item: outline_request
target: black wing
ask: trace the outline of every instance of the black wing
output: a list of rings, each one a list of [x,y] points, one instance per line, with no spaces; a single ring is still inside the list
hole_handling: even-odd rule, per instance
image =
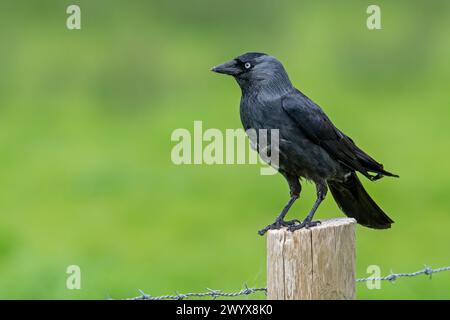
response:
[[[340,162],[351,170],[358,171],[371,180],[375,180],[384,176],[398,176],[384,170],[382,165],[356,146],[352,139],[347,136],[335,127],[320,107],[299,91],[297,90],[285,96],[282,98],[282,107],[287,113],[297,124],[305,135],[316,144],[321,146],[329,153],[331,157]],[[369,172],[376,173],[374,177]]]

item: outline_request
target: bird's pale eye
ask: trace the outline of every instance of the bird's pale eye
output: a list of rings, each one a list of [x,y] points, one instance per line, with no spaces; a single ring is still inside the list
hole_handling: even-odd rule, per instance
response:
[[[246,70],[247,69],[250,69],[251,67],[251,63],[247,62],[246,62],[244,66]]]

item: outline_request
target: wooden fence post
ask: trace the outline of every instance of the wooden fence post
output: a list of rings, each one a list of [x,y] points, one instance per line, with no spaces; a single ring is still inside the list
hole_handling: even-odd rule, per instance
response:
[[[267,235],[267,295],[269,300],[291,300],[342,299],[355,299],[355,220],[348,218],[322,220],[321,225],[308,229],[301,229],[291,233],[285,228],[278,230],[270,230]]]

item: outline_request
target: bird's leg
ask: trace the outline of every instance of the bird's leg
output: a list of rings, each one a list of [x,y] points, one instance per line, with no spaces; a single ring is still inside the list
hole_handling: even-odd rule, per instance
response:
[[[301,190],[301,186],[298,180],[298,178],[289,176],[285,176],[289,184],[291,197],[288,202],[280,213],[275,220],[275,222],[258,231],[258,235],[264,235],[268,230],[275,229],[279,229],[285,227],[293,226],[297,223],[299,224],[302,222],[296,219],[285,221],[284,218],[293,204],[299,197]]]
[[[297,225],[292,225],[287,228],[291,231],[294,231],[302,228],[306,228],[313,227],[321,223],[319,222],[321,221],[312,221],[314,215],[319,206],[323,200],[324,200],[328,190],[327,186],[325,182],[319,182],[321,183],[316,183],[317,194],[317,198],[311,210],[303,222]]]
[[[296,222],[300,223],[300,221],[296,219],[288,221],[284,221],[284,218],[287,213],[292,205],[298,198],[298,196],[292,196],[281,212],[276,219],[275,222],[258,231],[259,235],[264,235],[268,230],[275,229],[279,229],[283,227],[291,226],[295,225]]]

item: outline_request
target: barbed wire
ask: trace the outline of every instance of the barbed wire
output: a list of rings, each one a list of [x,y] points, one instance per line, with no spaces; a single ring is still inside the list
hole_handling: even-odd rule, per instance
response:
[[[177,293],[173,295],[152,296],[144,293],[143,291],[139,290],[141,292],[141,296],[130,299],[132,300],[182,300],[186,298],[195,297],[199,298],[204,297],[210,297],[214,299],[221,297],[236,297],[249,295],[253,294],[257,292],[262,292],[267,293],[267,288],[250,288],[244,285],[244,289],[237,292],[224,292],[220,290],[215,290],[207,288],[207,292],[197,293]]]
[[[131,298],[128,300],[182,300],[188,298],[200,298],[209,297],[215,299],[219,297],[234,297],[247,296],[259,292],[267,293],[267,288],[249,288],[246,284],[242,290],[235,292],[224,292],[221,290],[215,290],[207,288],[205,292],[193,293],[195,292],[185,293],[179,293],[157,296],[152,296],[140,290],[141,295],[137,297]],[[421,275],[427,275],[431,280],[432,274],[441,272],[450,271],[450,266],[433,269],[427,266],[424,269],[409,273],[390,273],[389,275],[382,277],[376,277],[358,278],[355,282],[386,281],[393,282],[399,278],[406,277],[413,277]]]
[[[356,282],[382,281],[394,281],[399,278],[404,277],[413,277],[424,274],[429,276],[430,280],[433,273],[437,273],[446,271],[450,271],[450,266],[433,269],[427,266],[425,266],[425,268],[421,270],[415,272],[409,273],[390,273],[389,275],[382,277],[374,277],[362,278],[356,279]]]

